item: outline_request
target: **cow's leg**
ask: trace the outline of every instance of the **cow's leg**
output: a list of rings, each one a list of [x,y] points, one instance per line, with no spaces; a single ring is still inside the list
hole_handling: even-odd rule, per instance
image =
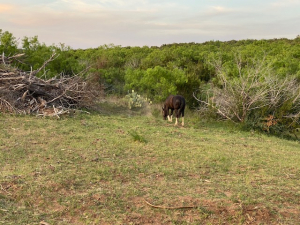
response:
[[[184,108],[181,113],[182,115],[182,126],[184,126]]]
[[[167,116],[169,122],[170,120],[170,110],[171,109],[167,108]]]
[[[179,125],[178,124],[179,110],[175,109],[175,115],[176,117],[175,126]]]
[[[172,122],[172,115],[168,115],[168,121],[171,122]]]
[[[172,122],[173,110],[172,108],[171,111],[170,117],[168,114],[168,121],[171,122]]]

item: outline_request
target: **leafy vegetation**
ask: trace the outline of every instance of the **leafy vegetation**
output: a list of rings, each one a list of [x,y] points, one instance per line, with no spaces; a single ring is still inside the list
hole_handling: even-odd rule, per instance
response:
[[[300,36],[293,39],[247,40],[220,42],[222,41],[210,41],[203,43],[188,43],[164,45],[157,47],[123,47],[110,44],[91,49],[78,49],[74,50],[63,44],[47,46],[39,41],[37,36],[22,38],[21,49],[17,48],[18,44],[17,39],[9,32],[0,30],[0,50],[7,55],[19,53],[26,53],[23,60],[14,62],[17,67],[27,71],[38,68],[54,52],[60,53],[57,59],[46,66],[44,71],[40,71],[38,76],[51,77],[59,75],[70,76],[77,74],[84,76],[91,74],[98,79],[108,94],[113,94],[123,97],[132,89],[157,103],[162,101],[170,94],[180,94],[185,96],[189,107],[198,108],[200,102],[201,107],[210,107],[214,110],[207,110],[213,118],[222,119],[232,119],[251,129],[260,129],[275,134],[284,135],[288,132],[294,133],[299,127],[299,102],[300,60]],[[272,115],[278,123],[274,123],[265,130],[264,120]],[[225,97],[222,93],[226,93],[227,101],[230,101],[225,109],[226,102]],[[194,98],[193,93],[197,93],[195,97],[200,101]],[[274,100],[278,102],[270,102]]]

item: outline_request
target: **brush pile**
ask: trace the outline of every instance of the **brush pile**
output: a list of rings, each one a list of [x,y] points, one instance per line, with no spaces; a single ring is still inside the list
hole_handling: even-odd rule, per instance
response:
[[[85,79],[77,75],[69,77],[64,76],[60,76],[49,79],[42,79],[34,76],[46,66],[46,64],[55,59],[55,53],[37,70],[29,72],[25,72],[13,67],[11,64],[13,60],[15,60],[23,55],[17,55],[10,57],[6,57],[2,54],[0,57],[0,113],[35,114],[45,116],[54,116],[58,117],[63,114],[68,114],[72,110],[80,108],[92,108],[94,105],[101,92],[101,87],[96,78],[90,79]]]

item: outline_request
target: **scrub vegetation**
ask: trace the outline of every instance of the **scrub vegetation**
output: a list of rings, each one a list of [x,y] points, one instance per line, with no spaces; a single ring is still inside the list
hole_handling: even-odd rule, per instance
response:
[[[47,46],[39,41],[37,36],[23,38],[20,43],[11,33],[0,30],[0,224],[173,224],[300,224],[300,156],[299,152],[300,110],[300,36],[294,39],[244,40],[239,41],[172,44],[158,47],[124,47],[113,45],[104,45],[94,49],[73,49],[63,44]],[[39,80],[43,87],[57,78],[71,80],[77,77],[101,88],[92,96],[88,96],[92,105],[75,105],[73,101],[62,109],[65,113],[51,117],[49,113],[39,117],[30,112],[24,116],[22,109],[15,114],[9,99],[15,90],[21,90],[18,97],[14,99],[30,106],[38,102],[24,100],[25,96],[33,98],[39,93],[31,88],[33,79]],[[161,110],[162,102],[169,94],[179,94],[185,97],[187,104],[184,128],[162,120]],[[28,83],[17,85],[11,83],[13,70],[19,74],[30,74]],[[52,104],[58,98],[47,92],[51,100],[40,99],[45,109],[57,110]],[[69,89],[59,95],[71,99]],[[81,90],[76,83],[71,85],[81,96]],[[52,62],[48,60],[53,54],[56,58]],[[13,79],[25,80],[22,76]],[[83,100],[82,96],[75,99]]]
[[[25,54],[20,58],[14,59],[11,65],[25,71],[38,71],[37,77],[49,80],[54,77],[62,77],[79,76],[100,84],[103,94],[123,97],[129,94],[134,90],[142,99],[146,99],[155,103],[160,103],[170,94],[179,94],[184,96],[189,107],[195,109],[206,108],[207,115],[214,119],[220,119],[231,120],[249,130],[254,129],[284,137],[292,136],[298,139],[297,132],[300,128],[299,114],[300,110],[300,37],[298,36],[293,39],[246,40],[221,42],[222,41],[210,41],[203,43],[176,43],[162,46],[126,47],[110,44],[91,49],[72,49],[62,43],[50,46],[40,43],[37,36],[18,39],[14,37],[12,33],[0,30],[0,52],[7,56],[12,56],[16,54]],[[56,58],[45,66],[42,70],[38,70],[54,53]],[[132,101],[128,103],[130,108],[142,103],[131,97]]]

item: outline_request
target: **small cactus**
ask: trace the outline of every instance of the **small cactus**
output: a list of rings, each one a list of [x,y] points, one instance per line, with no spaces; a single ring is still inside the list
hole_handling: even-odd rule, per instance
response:
[[[151,102],[150,99],[146,98],[143,98],[143,97],[132,90],[132,92],[127,94],[125,97],[125,99],[126,99],[128,103],[128,107],[129,109],[136,108],[141,108],[147,103],[149,104]]]

